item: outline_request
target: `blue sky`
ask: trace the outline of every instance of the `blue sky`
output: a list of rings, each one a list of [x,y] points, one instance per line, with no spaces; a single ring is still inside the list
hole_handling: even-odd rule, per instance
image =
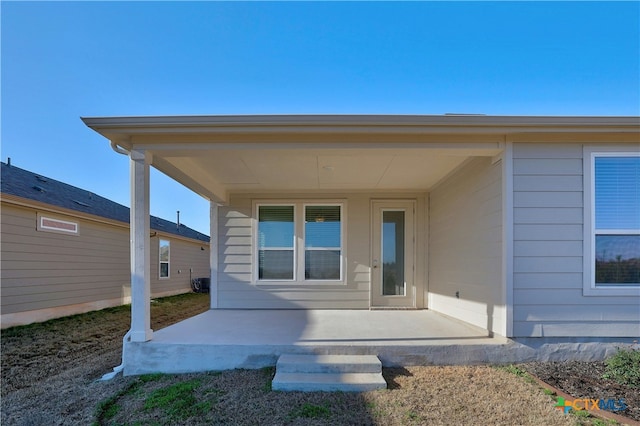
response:
[[[107,141],[83,125],[80,116],[219,114],[335,113],[409,114],[480,113],[499,115],[640,115],[640,2],[496,3],[474,2],[343,3],[91,2],[1,2],[1,110],[2,162],[11,156],[12,164],[89,190],[129,206],[128,159],[111,151]],[[208,202],[158,173],[152,173],[151,213],[174,221],[176,209],[181,211],[181,222],[208,234]]]

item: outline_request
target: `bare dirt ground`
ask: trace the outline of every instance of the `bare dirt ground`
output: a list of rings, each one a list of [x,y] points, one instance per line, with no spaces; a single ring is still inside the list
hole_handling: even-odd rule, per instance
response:
[[[2,330],[0,351],[2,408],[1,425],[90,424],[96,404],[111,392],[116,392],[121,383],[116,381],[93,383],[120,363],[122,340],[130,325],[130,307],[124,306],[55,320],[39,324]],[[209,306],[209,296],[205,294],[189,294],[155,300],[151,306],[152,329],[159,329],[207,310]]]
[[[537,386],[506,370],[485,366],[441,367],[411,367],[404,369],[385,369],[384,374],[389,386],[388,390],[363,393],[324,393],[274,392],[269,389],[274,369],[244,370],[182,375],[157,375],[137,377],[119,377],[107,382],[95,381],[120,363],[122,338],[129,327],[129,307],[122,307],[1,331],[1,425],[139,424],[226,424],[297,425],[374,424],[385,425],[422,424],[575,425],[577,420],[555,409],[553,400]],[[158,329],[209,309],[209,295],[192,294],[156,300],[152,305],[152,328]],[[534,372],[546,380],[545,371],[553,377],[563,369],[539,363]],[[610,391],[614,398],[629,397],[616,387]],[[593,424],[588,420],[580,419],[577,424]],[[585,395],[593,397],[591,389],[584,389]],[[580,389],[566,390],[572,394]]]
[[[618,399],[623,398],[628,407],[625,411],[618,413],[640,422],[640,389],[635,389],[629,386],[621,385],[612,380],[604,379],[605,367],[605,362],[575,362],[568,362],[531,363],[522,366],[529,372],[545,382],[567,393],[575,398],[604,399]]]

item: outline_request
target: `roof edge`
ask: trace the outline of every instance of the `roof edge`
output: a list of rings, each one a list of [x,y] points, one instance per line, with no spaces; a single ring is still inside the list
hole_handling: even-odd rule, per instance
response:
[[[524,116],[520,115],[508,116],[468,114],[423,115],[301,115],[196,115],[156,116],[127,116],[81,117],[82,121],[90,128],[97,129],[143,127],[196,127],[259,126],[378,126],[490,126],[498,127],[541,126],[636,126],[640,128],[640,116]]]

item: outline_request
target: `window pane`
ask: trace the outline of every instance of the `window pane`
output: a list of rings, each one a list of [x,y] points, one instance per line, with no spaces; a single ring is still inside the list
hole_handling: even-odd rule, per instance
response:
[[[341,217],[340,206],[305,206],[305,247],[308,248],[316,247],[335,248],[341,247],[341,229],[340,225]]]
[[[596,229],[640,229],[640,157],[635,156],[623,157],[603,157],[595,157],[595,221]]]
[[[596,284],[636,284],[640,283],[640,235],[596,235]]]
[[[170,242],[166,240],[160,240],[159,243],[159,260],[163,262],[168,262],[169,258]]]
[[[294,206],[259,206],[259,219],[258,242],[259,248],[294,248]]]
[[[282,279],[290,280],[293,279],[293,250],[259,250],[258,256],[259,258],[259,279],[267,279],[271,280]]]
[[[169,277],[169,264],[165,262],[161,263],[160,264],[160,276],[161,278],[165,278]]]
[[[307,250],[305,253],[305,279],[328,280],[340,280],[340,250]]]
[[[404,258],[405,236],[405,211],[383,211],[382,246],[382,252],[383,266],[382,270],[383,290],[383,295],[405,295],[405,283],[404,274],[405,262]]]

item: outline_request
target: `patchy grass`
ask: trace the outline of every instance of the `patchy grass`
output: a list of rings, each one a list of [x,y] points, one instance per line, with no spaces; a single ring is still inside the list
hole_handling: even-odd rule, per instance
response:
[[[321,425],[349,424],[374,425],[438,424],[551,425],[574,425],[576,420],[555,410],[553,401],[537,387],[510,372],[485,366],[462,366],[458,367],[411,367],[399,369],[386,369],[383,374],[395,384],[389,389],[363,393],[319,392],[277,392],[267,389],[272,379],[273,369],[251,370],[238,370],[210,373],[159,376],[154,380],[131,378],[138,386],[134,391],[122,392],[105,404],[101,415],[95,422],[102,425],[160,424],[219,425],[225,424],[244,425],[258,424],[265,425],[298,424]]]
[[[511,364],[509,365],[494,366],[498,369],[517,376],[523,378],[527,382],[532,384],[536,383],[534,378],[525,370],[516,365]]]
[[[274,368],[177,375],[156,374],[134,377],[118,376],[109,382],[95,382],[98,378],[120,362],[122,337],[129,327],[129,307],[119,307],[35,325],[2,331],[2,425],[46,424],[51,425],[83,424],[114,425],[188,424],[193,425],[333,425],[338,424],[383,425],[437,424],[548,425],[574,425],[577,419],[558,412],[550,398],[538,387],[527,382],[520,365],[497,368],[478,366],[385,368],[383,374],[389,385],[389,389],[365,393],[281,392],[270,391]],[[190,294],[156,300],[151,304],[152,328],[157,329],[207,310],[210,301],[206,294]],[[597,419],[585,419],[591,424],[596,424]]]
[[[151,392],[144,402],[143,409],[146,411],[159,411],[159,417],[163,418],[172,423],[176,421],[183,421],[195,416],[203,415],[211,406],[211,401],[198,401],[194,393],[200,386],[200,379],[194,379],[184,382],[178,382]]]
[[[130,306],[126,305],[52,320],[35,324],[4,329],[1,333],[1,425],[16,425],[45,424],[50,425],[91,424],[100,412],[100,417],[117,417],[120,393],[132,391],[128,387],[134,379],[118,377],[109,382],[94,383],[97,379],[120,363],[123,337],[130,325]],[[188,293],[183,295],[154,299],[151,308],[152,329],[156,330],[205,311],[209,309],[209,295]]]
[[[321,406],[308,403],[305,402],[299,407],[290,412],[289,418],[293,420],[298,417],[303,418],[313,419],[326,418],[330,416],[330,412],[329,408],[326,404]]]

